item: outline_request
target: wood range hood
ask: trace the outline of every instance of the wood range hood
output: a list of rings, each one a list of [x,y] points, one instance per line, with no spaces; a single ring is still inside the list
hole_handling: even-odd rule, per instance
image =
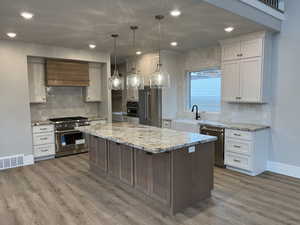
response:
[[[73,60],[53,59],[46,59],[46,85],[49,86],[71,86],[82,87],[89,86],[89,69],[88,62],[78,61]]]

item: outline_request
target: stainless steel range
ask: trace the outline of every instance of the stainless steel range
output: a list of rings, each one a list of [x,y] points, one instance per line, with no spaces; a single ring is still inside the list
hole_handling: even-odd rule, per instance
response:
[[[64,156],[74,154],[86,152],[88,151],[88,145],[87,143],[85,134],[79,131],[75,130],[76,127],[83,126],[87,126],[90,124],[88,120],[88,118],[82,117],[66,117],[62,118],[53,118],[49,120],[53,123],[54,123],[55,127],[56,154],[56,157]]]

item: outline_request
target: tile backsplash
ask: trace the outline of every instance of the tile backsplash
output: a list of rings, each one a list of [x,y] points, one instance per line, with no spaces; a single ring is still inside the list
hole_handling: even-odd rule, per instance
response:
[[[47,103],[43,104],[30,104],[31,118],[33,121],[38,120],[45,120],[49,118],[57,117],[76,116],[96,117],[99,116],[99,103],[88,103],[84,101],[83,88],[81,87],[47,87]]]

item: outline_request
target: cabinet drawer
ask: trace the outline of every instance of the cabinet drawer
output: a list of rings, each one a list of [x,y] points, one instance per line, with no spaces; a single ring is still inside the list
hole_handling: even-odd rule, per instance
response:
[[[34,135],[36,133],[41,133],[54,131],[54,126],[52,125],[42,125],[40,126],[33,126],[33,131]]]
[[[48,144],[44,145],[34,146],[34,156],[35,158],[39,157],[43,157],[53,155],[55,154],[55,145],[53,144]]]
[[[228,152],[232,152],[236,153],[243,154],[251,155],[252,153],[252,143],[250,142],[240,141],[231,139],[227,139],[225,143],[225,151]]]
[[[39,145],[50,144],[54,144],[54,132],[50,132],[46,133],[38,133],[33,135],[33,145]]]
[[[225,130],[225,134],[227,138],[231,138],[245,140],[252,141],[253,137],[252,138],[252,134],[251,132],[235,130],[227,129]]]
[[[234,167],[240,169],[251,171],[252,169],[252,158],[248,156],[231,153],[226,153],[225,156],[225,163],[226,165]]]

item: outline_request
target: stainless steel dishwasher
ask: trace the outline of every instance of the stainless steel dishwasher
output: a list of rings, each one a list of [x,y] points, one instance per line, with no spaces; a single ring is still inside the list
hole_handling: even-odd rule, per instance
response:
[[[216,136],[218,139],[215,143],[215,166],[225,168],[224,161],[224,137],[225,129],[223,128],[213,126],[205,125],[201,125],[200,128],[200,133],[203,134],[212,136]]]

